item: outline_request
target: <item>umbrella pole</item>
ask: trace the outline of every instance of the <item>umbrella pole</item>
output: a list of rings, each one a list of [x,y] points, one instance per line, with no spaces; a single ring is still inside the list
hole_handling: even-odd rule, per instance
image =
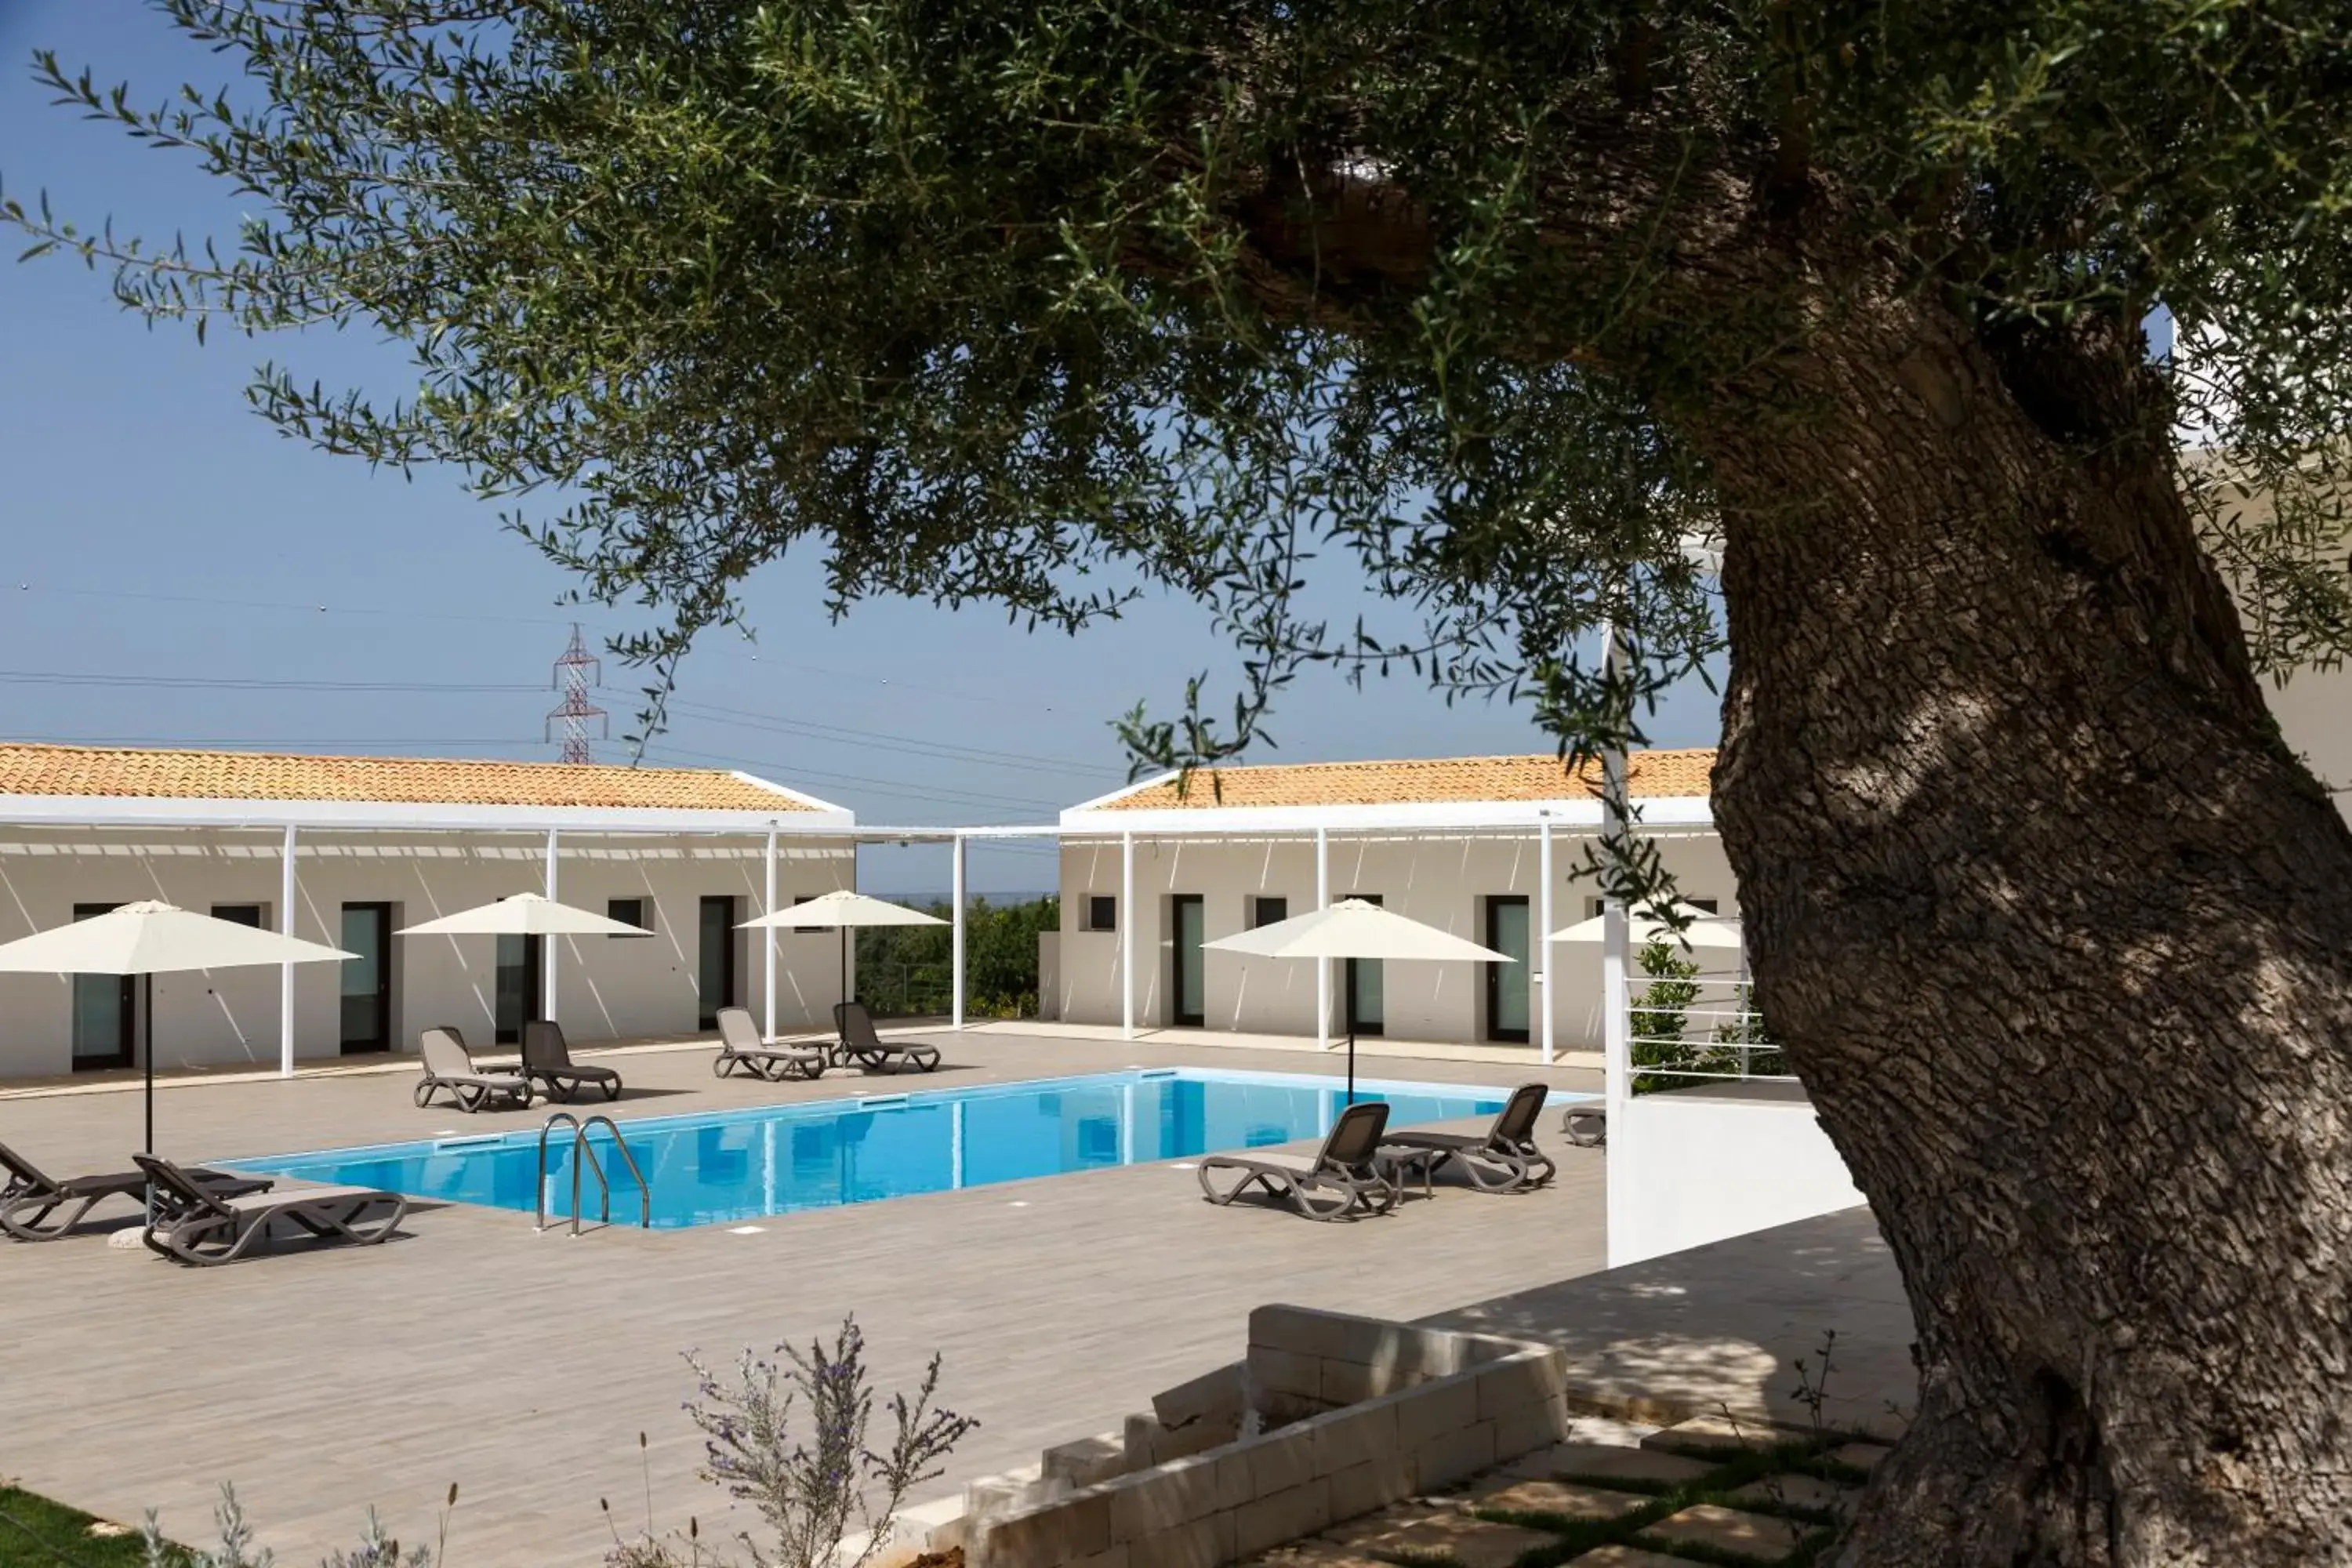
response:
[[[1351,1017],[1348,1038],[1347,1096],[1346,1104],[1350,1107],[1354,1104],[1356,1037],[1354,1024]]]
[[[153,1023],[152,976],[152,971],[142,976],[143,1003],[142,1011],[142,1056],[144,1063],[144,1133],[145,1152],[152,1157],[154,1152],[153,1125],[154,1068],[152,1051]],[[153,1180],[151,1174],[145,1184],[145,1222],[152,1228],[154,1219],[154,1194]]]
[[[153,1121],[154,1066],[152,1051],[153,1016],[152,973],[142,975],[143,1002],[142,1019],[144,1078],[145,1152],[152,1156],[154,1152]]]

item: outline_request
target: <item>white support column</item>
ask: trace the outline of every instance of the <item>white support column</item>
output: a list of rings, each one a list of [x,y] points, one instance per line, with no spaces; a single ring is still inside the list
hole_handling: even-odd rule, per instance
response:
[[[297,828],[290,823],[285,826],[282,854],[279,931],[289,939],[295,936],[295,913],[298,896],[296,868]],[[281,1077],[291,1077],[295,1071],[295,966],[289,963],[281,965],[280,1014]]]
[[[1135,1033],[1134,951],[1136,915],[1134,895],[1134,842],[1132,831],[1121,833],[1121,895],[1118,914],[1123,1038],[1133,1039]]]
[[[542,937],[541,941],[543,974],[542,1016],[551,1022],[557,1020],[558,974],[558,952],[554,937]],[[551,902],[556,901],[559,895],[558,858],[560,831],[550,827],[547,836],[545,858],[544,896]]]
[[[777,927],[762,927],[763,958],[763,1027],[765,1039],[772,1043],[777,1037],[776,1008],[777,1005]],[[766,836],[765,844],[762,915],[772,914],[778,907],[777,831],[772,828]]]
[[[951,889],[952,918],[951,944],[952,995],[951,1027],[958,1032],[965,1028],[966,975],[966,894],[967,839],[959,833],[952,838]]]
[[[1553,839],[1551,821],[1547,816],[1539,822],[1538,892],[1536,914],[1536,931],[1532,933],[1536,962],[1534,1000],[1539,1014],[1540,1061],[1547,1066],[1555,1062],[1555,1046],[1553,989],[1553,945],[1549,937],[1553,927]]]
[[[1611,899],[1604,902],[1604,1058],[1606,1102],[1612,1115],[1631,1098],[1629,959],[1630,931],[1629,911],[1621,900]],[[1624,798],[1628,762],[1622,745],[1605,749],[1601,758],[1604,774],[1601,837],[1604,854],[1619,842],[1626,827],[1615,803]],[[1608,631],[1608,662],[1612,675],[1622,668],[1625,657],[1624,644],[1613,625]]]
[[[1323,1049],[1330,1048],[1332,1030],[1332,965],[1329,960],[1318,960],[1316,1004],[1318,1046]],[[1318,911],[1329,907],[1328,845],[1327,828],[1316,828],[1316,907]]]

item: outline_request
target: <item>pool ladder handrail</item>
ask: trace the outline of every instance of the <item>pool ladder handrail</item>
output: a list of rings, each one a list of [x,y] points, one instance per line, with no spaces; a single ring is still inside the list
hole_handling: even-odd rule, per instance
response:
[[[536,1233],[543,1233],[548,1227],[545,1159],[549,1137],[559,1124],[569,1123],[572,1130],[574,1153],[570,1225],[572,1236],[581,1235],[581,1179],[583,1166],[594,1170],[600,1194],[600,1226],[610,1226],[610,1186],[602,1162],[597,1159],[588,1138],[589,1130],[600,1124],[610,1131],[615,1146],[640,1190],[641,1228],[650,1228],[650,1187],[618,1127],[609,1116],[597,1114],[583,1121],[569,1111],[558,1111],[548,1119],[539,1136],[536,1188]]]

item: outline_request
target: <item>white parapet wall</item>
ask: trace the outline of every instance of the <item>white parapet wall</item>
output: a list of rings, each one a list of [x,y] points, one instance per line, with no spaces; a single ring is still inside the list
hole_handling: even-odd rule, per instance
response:
[[[1608,1133],[1608,1253],[1612,1268],[1865,1203],[1810,1104],[1800,1098],[1743,1098],[1684,1091],[1636,1097],[1611,1114]]]

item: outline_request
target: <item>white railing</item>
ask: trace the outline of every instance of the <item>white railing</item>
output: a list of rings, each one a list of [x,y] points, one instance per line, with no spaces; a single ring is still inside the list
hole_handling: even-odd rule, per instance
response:
[[[1654,1079],[1795,1082],[1778,1043],[1771,1039],[1752,1003],[1750,980],[1703,975],[1672,979],[1637,974],[1631,983],[1630,1033],[1633,1073],[1639,1088],[1659,1087]],[[1653,1003],[1653,987],[1678,989],[1666,991]]]

